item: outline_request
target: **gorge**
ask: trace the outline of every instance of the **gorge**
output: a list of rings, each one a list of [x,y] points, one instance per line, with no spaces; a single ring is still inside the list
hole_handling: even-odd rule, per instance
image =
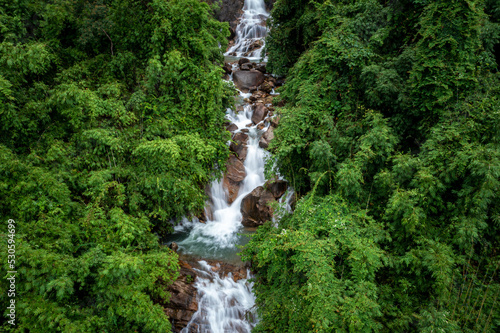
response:
[[[183,333],[196,332],[250,332],[257,320],[252,284],[248,280],[251,276],[250,271],[243,268],[243,264],[237,255],[238,247],[244,245],[248,240],[248,234],[252,233],[256,227],[273,218],[273,209],[267,204],[283,201],[288,208],[292,192],[285,195],[288,186],[285,181],[277,178],[266,182],[264,172],[266,160],[270,153],[265,150],[273,136],[273,129],[278,124],[273,114],[272,98],[276,95],[277,80],[266,72],[265,63],[260,62],[267,32],[266,21],[269,15],[262,0],[245,0],[236,30],[235,40],[226,52],[227,58],[230,62],[225,65],[227,79],[233,81],[239,93],[235,98],[235,109],[228,109],[226,115],[228,129],[232,134],[232,140],[229,145],[232,153],[226,165],[227,171],[222,180],[213,181],[208,189],[209,199],[205,209],[204,220],[185,218],[174,228],[175,232],[171,238],[182,260],[188,261],[197,278],[193,282],[197,290],[198,309],[192,316],[186,326],[186,310],[168,311],[170,316],[178,319],[178,324],[173,319],[173,325]]]

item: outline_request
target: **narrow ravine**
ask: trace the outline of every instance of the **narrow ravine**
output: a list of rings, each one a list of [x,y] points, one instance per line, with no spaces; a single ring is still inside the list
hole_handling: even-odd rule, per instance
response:
[[[226,116],[233,139],[237,142],[238,148],[231,147],[234,154],[228,162],[228,171],[223,180],[211,182],[209,197],[205,211],[205,221],[185,219],[175,227],[174,240],[180,257],[193,263],[192,270],[196,272],[196,279],[194,285],[197,291],[198,309],[192,316],[186,327],[180,331],[184,333],[197,332],[223,333],[228,332],[250,332],[257,322],[254,296],[252,292],[252,284],[248,280],[252,275],[238,257],[238,245],[244,245],[249,239],[244,235],[254,231],[256,226],[252,222],[260,219],[247,217],[244,222],[242,202],[258,189],[262,189],[266,181],[264,174],[264,166],[269,153],[264,149],[268,143],[263,144],[262,136],[268,134],[271,123],[268,109],[271,105],[274,84],[264,80],[264,76],[269,80],[275,80],[265,72],[265,65],[256,65],[261,58],[262,49],[267,31],[265,23],[269,15],[262,0],[245,0],[242,17],[236,31],[235,41],[225,54],[230,62],[227,78],[234,82],[239,91],[239,96],[236,96],[236,110],[227,109]],[[255,86],[249,87],[245,86],[248,80],[254,80]],[[278,190],[280,199],[285,200],[284,191]],[[229,272],[227,267],[221,269],[221,265],[229,265],[233,271]],[[266,83],[267,93],[259,91]]]

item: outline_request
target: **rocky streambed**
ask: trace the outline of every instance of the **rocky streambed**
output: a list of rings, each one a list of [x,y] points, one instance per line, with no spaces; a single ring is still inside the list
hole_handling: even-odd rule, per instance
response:
[[[225,64],[225,79],[233,81],[239,92],[234,110],[228,109],[226,114],[228,131],[232,132],[232,139],[228,144],[232,153],[226,164],[226,171],[221,181],[213,182],[207,192],[209,199],[206,204],[205,212],[197,218],[185,219],[175,228],[176,232],[172,239],[171,247],[179,253],[181,269],[180,275],[176,282],[169,288],[172,298],[168,304],[164,304],[165,312],[171,319],[175,332],[250,332],[256,321],[254,299],[251,288],[249,267],[237,257],[238,245],[243,245],[247,240],[246,234],[254,232],[255,228],[272,219],[274,212],[271,204],[275,202],[286,202],[290,206],[291,196],[286,196],[288,185],[286,181],[278,178],[266,180],[264,174],[264,165],[270,154],[269,145],[274,136],[273,131],[278,126],[279,120],[274,113],[273,99],[283,82],[266,72],[265,64],[252,62],[244,57],[235,62]]]
[[[239,247],[249,241],[247,236],[265,222],[274,219],[274,203],[281,202],[290,209],[291,197],[286,180],[278,178],[266,179],[264,173],[266,161],[270,156],[269,148],[279,121],[274,112],[273,100],[283,82],[268,73],[261,54],[267,32],[266,21],[269,16],[264,0],[245,0],[234,33],[234,38],[225,54],[228,62],[224,64],[225,79],[233,82],[239,92],[235,99],[235,108],[226,110],[227,130],[233,135],[228,145],[232,153],[226,163],[226,171],[221,180],[212,182],[206,192],[208,197],[203,215],[192,218],[185,218],[176,225],[169,246],[179,254],[181,270],[179,278],[169,288],[172,298],[168,304],[163,304],[166,314],[171,318],[174,331],[183,333],[196,332],[212,332],[216,333],[235,332],[250,332],[257,322],[255,298],[252,292],[251,272],[238,256]]]

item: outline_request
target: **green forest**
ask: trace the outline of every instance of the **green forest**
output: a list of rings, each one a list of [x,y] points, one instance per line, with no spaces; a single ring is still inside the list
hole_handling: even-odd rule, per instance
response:
[[[217,43],[227,44],[228,26],[212,18],[210,6],[197,0],[114,1],[44,0],[4,0],[0,6],[0,214],[2,218],[2,244],[6,244],[7,218],[16,220],[17,320],[16,326],[9,325],[4,315],[2,329],[20,332],[169,332],[170,323],[159,304],[169,299],[165,288],[178,276],[177,254],[161,245],[158,238],[171,230],[170,219],[201,210],[204,204],[204,184],[214,177],[212,169],[228,157],[228,133],[223,126],[225,106],[229,105],[232,88],[222,80],[223,56]],[[8,281],[3,277],[8,269],[6,247],[2,245],[1,311],[6,314]]]
[[[274,102],[279,122],[269,149],[273,154],[266,167],[271,175],[277,166],[297,195],[294,212],[284,214],[277,226],[271,221],[259,227],[242,253],[242,259],[251,262],[259,321],[252,332],[496,332],[500,331],[500,0],[277,0],[272,8],[266,45],[268,71],[286,80]],[[234,104],[234,84],[223,79],[225,55],[231,26],[213,18],[219,2],[195,0],[0,0],[0,268],[0,332],[171,332],[172,326],[162,307],[171,298],[167,289],[179,276],[178,254],[165,245],[162,239],[173,232],[171,221],[203,212],[207,197],[205,185],[222,176],[229,153],[225,111]],[[9,259],[7,246],[15,246],[16,290],[16,325],[9,324]],[[8,229],[8,219],[15,220],[15,228]]]

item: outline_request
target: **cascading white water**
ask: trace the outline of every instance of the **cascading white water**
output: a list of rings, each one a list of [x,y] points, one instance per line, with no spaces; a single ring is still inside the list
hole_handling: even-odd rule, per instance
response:
[[[243,229],[241,222],[242,216],[240,209],[241,203],[244,197],[257,187],[262,186],[265,182],[264,170],[265,160],[270,153],[259,147],[259,140],[262,134],[266,131],[267,127],[259,130],[256,125],[249,127],[245,126],[252,123],[251,119],[253,111],[251,105],[246,105],[243,111],[237,114],[228,108],[226,118],[238,127],[235,133],[248,128],[247,156],[244,163],[246,174],[237,197],[232,204],[227,204],[227,196],[221,181],[213,181],[211,188],[213,219],[203,223],[185,220],[180,225],[175,227],[176,232],[189,232],[188,236],[178,243],[180,251],[187,254],[191,254],[203,257],[220,258],[236,252],[236,245],[242,237],[237,233]],[[251,291],[251,285],[246,278],[235,282],[231,277],[221,278],[205,261],[199,261],[203,269],[199,271],[200,275],[196,279],[199,301],[199,309],[193,316],[189,325],[181,332],[217,333],[234,332],[249,333],[255,324],[256,316],[252,311],[255,302],[255,298]],[[248,279],[251,273],[247,272]],[[247,95],[241,94],[242,98]]]
[[[269,14],[266,10],[264,0],[245,0],[243,10],[243,14],[236,29],[236,39],[234,45],[224,54],[229,56],[246,57],[252,60],[259,60],[261,57],[261,53],[265,43],[264,37],[266,37],[268,30],[265,24]]]
[[[222,259],[230,251],[234,251],[240,237],[237,233],[243,228],[241,224],[242,216],[240,210],[241,202],[245,196],[258,186],[262,186],[265,182],[264,170],[265,160],[270,153],[259,147],[259,139],[268,127],[260,130],[255,126],[249,128],[245,125],[252,123],[251,119],[253,111],[251,106],[246,105],[243,112],[236,114],[229,109],[225,117],[239,128],[234,133],[248,128],[247,156],[244,162],[246,174],[237,197],[232,204],[227,204],[227,196],[221,181],[213,181],[210,191],[212,202],[213,219],[201,224],[197,220],[191,221],[185,219],[173,229],[177,232],[189,231],[189,236],[177,244],[184,253],[217,259]]]
[[[212,267],[204,261],[200,261],[201,269],[195,269],[199,274],[195,284],[199,294],[199,308],[202,310],[195,313],[186,328],[184,328],[180,333],[188,333],[194,330],[201,333],[250,332],[254,324],[256,318],[254,306],[255,302],[251,289],[253,284],[244,279],[235,282],[230,274],[223,279],[216,273],[212,271]],[[247,277],[251,274],[247,271]]]
[[[241,245],[248,239],[240,234],[246,231],[241,224],[242,216],[240,209],[243,198],[257,187],[265,184],[264,167],[268,152],[259,147],[259,139],[269,127],[258,129],[256,125],[250,126],[253,110],[251,105],[245,105],[243,111],[236,113],[228,108],[226,118],[238,127],[233,133],[245,131],[248,136],[246,157],[244,164],[246,175],[239,190],[238,197],[229,205],[227,201],[227,193],[221,180],[212,182],[210,190],[211,203],[210,208],[211,214],[207,214],[208,220],[204,224],[195,219],[190,221],[186,218],[174,229],[179,236],[178,243],[180,253],[211,259],[224,259],[225,262],[236,261],[237,245]],[[198,261],[202,269],[197,269],[199,274],[195,283],[198,293],[199,307],[186,328],[181,332],[218,333],[234,332],[249,333],[257,320],[254,307],[255,298],[251,291],[252,285],[248,280],[251,274],[247,270],[247,278],[234,281],[231,276],[222,277],[204,261]],[[262,46],[267,32],[265,21],[268,17],[263,0],[245,0],[242,17],[237,29],[236,43],[227,53],[238,57],[245,56],[256,60],[260,58],[262,47],[255,48],[255,42],[260,40]],[[239,92],[241,100],[252,95]]]

